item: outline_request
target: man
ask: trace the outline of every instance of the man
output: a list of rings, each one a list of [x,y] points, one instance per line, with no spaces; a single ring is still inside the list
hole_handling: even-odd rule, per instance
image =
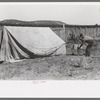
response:
[[[88,44],[87,45],[85,53],[86,56],[90,56],[90,52],[93,45],[93,38],[89,36],[83,36],[83,34],[80,34],[79,39],[80,41],[81,39],[81,44],[78,48],[78,53],[79,51],[79,50],[84,44]]]

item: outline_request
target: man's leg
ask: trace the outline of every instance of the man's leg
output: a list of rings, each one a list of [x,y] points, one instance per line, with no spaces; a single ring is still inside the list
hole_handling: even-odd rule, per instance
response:
[[[88,44],[87,48],[86,49],[86,56],[90,56],[90,52],[92,47],[93,46]]]
[[[85,55],[88,56],[89,56],[89,43],[86,48]]]
[[[71,51],[72,51],[72,55],[74,55],[74,44],[72,44]]]

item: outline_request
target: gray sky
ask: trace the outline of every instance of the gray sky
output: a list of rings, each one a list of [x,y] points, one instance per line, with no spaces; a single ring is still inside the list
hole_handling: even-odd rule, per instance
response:
[[[25,3],[19,4],[21,3],[16,4],[12,3],[13,4],[9,3],[8,4],[6,3],[4,4],[0,3],[0,20],[9,19],[16,19],[28,21],[41,20],[57,20],[62,21],[68,24],[100,24],[100,3],[94,4],[96,3],[88,4],[81,3],[79,4],[74,3],[76,4],[60,3],[55,3],[49,4],[51,3],[46,4],[42,3],[41,4],[37,3],[33,3],[27,4],[29,3]]]

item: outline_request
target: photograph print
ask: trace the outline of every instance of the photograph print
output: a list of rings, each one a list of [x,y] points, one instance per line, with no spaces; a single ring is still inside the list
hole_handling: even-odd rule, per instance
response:
[[[96,3],[69,3],[65,2],[67,3],[0,3],[0,59],[0,80],[99,80],[100,78],[100,3],[94,4]]]

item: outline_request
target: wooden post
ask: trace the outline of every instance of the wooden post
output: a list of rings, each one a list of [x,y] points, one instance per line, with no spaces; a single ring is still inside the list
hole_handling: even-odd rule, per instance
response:
[[[66,33],[65,24],[63,24],[63,27],[64,37],[66,43]]]
[[[63,25],[64,37],[65,43],[66,43],[67,43],[66,31],[65,24],[63,24]],[[67,53],[67,48],[65,44],[66,50],[66,55]]]
[[[6,45],[7,39],[6,38],[5,27],[3,27],[3,31],[4,43],[4,62],[6,62],[6,58],[7,52],[6,54],[7,49],[6,51]]]

